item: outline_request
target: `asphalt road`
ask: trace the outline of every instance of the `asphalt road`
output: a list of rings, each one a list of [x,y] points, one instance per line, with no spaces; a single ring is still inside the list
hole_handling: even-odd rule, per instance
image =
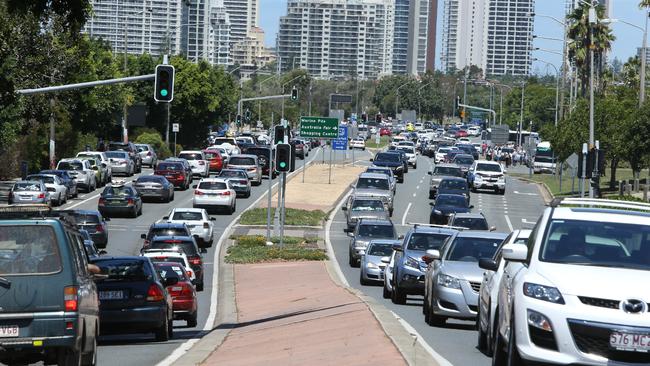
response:
[[[425,323],[422,313],[422,296],[409,296],[407,305],[395,305],[388,299],[383,299],[381,285],[373,286],[360,286],[359,281],[359,269],[348,267],[348,250],[350,239],[343,231],[346,225],[343,211],[336,212],[330,233],[331,242],[340,267],[349,284],[375,299],[411,325],[420,335],[427,344],[453,365],[489,365],[491,361],[476,349],[477,334],[474,328],[474,322],[449,320],[445,327],[431,327]],[[498,232],[509,232],[514,229],[531,228],[543,210],[544,204],[536,186],[509,178],[507,182],[506,195],[500,195],[490,192],[471,193],[471,203],[474,207],[473,212],[483,212],[490,225],[496,226]],[[418,156],[418,170],[410,168],[403,184],[398,184],[392,219],[396,226],[398,234],[404,234],[410,227],[408,223],[428,223],[430,210],[428,194],[430,176],[427,174],[434,162],[425,156]]]
[[[205,277],[205,290],[198,293],[199,303],[198,327],[188,328],[185,321],[174,321],[174,337],[168,342],[155,342],[152,334],[120,335],[100,337],[98,356],[98,364],[103,365],[110,364],[123,366],[134,365],[155,365],[162,361],[187,340],[201,337],[209,314],[213,286],[214,260],[216,244],[225,229],[240,213],[244,211],[268,190],[268,180],[264,179],[261,186],[253,187],[250,198],[237,198],[237,210],[233,215],[223,214],[210,215],[215,217],[214,244],[204,255]],[[109,234],[109,241],[106,249],[110,255],[118,256],[125,255],[138,255],[142,244],[141,234],[147,233],[150,224],[162,218],[174,207],[192,207],[193,189],[183,191],[175,190],[175,200],[170,203],[156,203],[144,202],[143,213],[139,218],[113,218],[108,222]],[[91,193],[80,194],[78,198],[70,201],[61,208],[68,209],[96,209],[99,195],[103,188]],[[321,148],[312,150],[307,159],[308,161],[317,158],[322,158]],[[304,164],[299,158],[296,162],[296,171]],[[152,170],[145,168],[141,174],[146,175],[152,174]],[[137,175],[126,179],[130,181],[136,179]],[[194,183],[199,181],[195,178]]]

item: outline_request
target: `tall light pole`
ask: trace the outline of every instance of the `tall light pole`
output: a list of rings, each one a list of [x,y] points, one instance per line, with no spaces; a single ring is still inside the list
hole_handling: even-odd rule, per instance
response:
[[[510,89],[508,90],[512,91],[512,88],[510,86],[503,84],[495,84],[500,90],[500,104],[499,121],[499,125],[503,124],[502,123],[503,109],[503,89],[504,87]]]
[[[425,84],[418,88],[418,118],[421,122],[421,90],[425,87],[432,83],[434,81],[432,81],[425,83]]]
[[[259,96],[261,96],[262,84],[270,80],[278,77],[279,76],[278,74],[274,74],[258,83],[258,92]],[[258,117],[261,121],[261,101],[262,100],[258,101]],[[273,121],[271,121],[271,128],[273,125]]]
[[[536,58],[532,59],[535,61],[541,62],[554,68],[556,73],[556,88],[555,109],[555,126],[557,127],[558,122],[558,118],[559,86],[559,82],[560,74],[557,67],[553,64],[544,60]]]
[[[414,80],[410,80],[396,88],[395,111],[395,119],[397,120],[398,111],[399,101],[399,90],[403,87],[412,83],[413,81]]]

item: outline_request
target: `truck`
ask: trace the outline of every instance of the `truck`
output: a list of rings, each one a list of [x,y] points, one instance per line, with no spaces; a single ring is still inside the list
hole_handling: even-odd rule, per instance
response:
[[[537,146],[534,157],[533,163],[533,167],[534,173],[554,173],[556,169],[556,159],[552,150],[550,142],[546,141],[541,141]]]

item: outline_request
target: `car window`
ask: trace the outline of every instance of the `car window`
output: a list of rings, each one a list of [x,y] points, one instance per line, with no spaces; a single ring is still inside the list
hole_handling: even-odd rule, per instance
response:
[[[370,189],[389,190],[389,183],[387,179],[383,178],[365,178],[361,177],[363,178],[359,178],[357,183],[356,188],[361,189]]]
[[[399,162],[400,160],[400,156],[396,154],[388,153],[380,153],[376,155],[374,160],[380,162],[384,161],[385,162]]]
[[[395,231],[393,225],[379,225],[363,224],[359,226],[358,235],[363,237],[384,238],[393,238],[395,235]]]
[[[488,230],[489,228],[486,220],[482,218],[456,218],[453,222],[453,226],[459,227],[463,227],[472,230]]]
[[[203,181],[205,182],[200,182],[198,186],[199,189],[210,190],[223,190],[228,189],[227,184],[224,182],[209,182]]]
[[[443,244],[446,239],[450,236],[450,234],[428,233],[413,233],[409,238],[406,249],[419,251],[434,250],[439,250]]]
[[[61,271],[62,267],[60,252],[58,247],[55,233],[52,227],[41,225],[2,225],[0,228],[0,276],[13,275],[36,274],[53,273]]]
[[[171,219],[173,220],[194,221],[199,221],[203,220],[203,217],[202,212],[180,211],[175,211]]]
[[[126,159],[128,158],[128,154],[124,152],[116,151],[109,151],[105,153],[108,159],[109,158],[115,158]]]
[[[109,186],[104,189],[103,195],[108,196],[126,197],[133,196],[134,194],[133,190],[131,187],[125,186]]]
[[[501,172],[501,168],[500,165],[494,164],[479,164],[481,163],[477,164],[476,170],[480,171],[495,172]]]
[[[149,151],[149,147],[146,145],[137,145],[137,148],[139,152],[145,151]]]
[[[15,191],[21,191],[25,192],[30,191],[41,191],[41,187],[40,183],[34,182],[17,182],[19,183],[15,183],[14,188]]]
[[[434,170],[434,175],[449,176],[457,176],[461,177],[462,175],[462,170],[458,168],[454,167],[436,167]]]
[[[441,205],[443,206],[466,207],[468,202],[464,196],[456,195],[439,195],[436,199],[435,203],[436,207]]]
[[[358,212],[384,211],[384,206],[382,200],[353,200],[351,211]]]
[[[255,165],[255,160],[254,158],[244,157],[238,157],[234,156],[236,157],[231,157],[228,163],[230,165]]]
[[[198,153],[182,153],[177,157],[182,158],[188,160],[201,160],[204,158]]]
[[[90,223],[95,224],[99,224],[99,217],[95,215],[83,214],[74,214],[75,220],[78,224],[86,224]]]
[[[474,159],[470,157],[466,157],[458,156],[455,159],[455,163],[459,164],[470,165],[468,164],[473,164],[474,160]]]
[[[92,262],[99,267],[101,276],[100,276],[95,280],[100,282],[105,281],[120,282],[146,281],[151,279],[153,274],[149,270],[148,266],[145,265],[145,261],[139,259],[116,258],[102,259]]]
[[[467,189],[467,185],[465,181],[461,180],[460,180],[443,179],[440,184],[438,188],[453,189],[458,189],[462,190]]]
[[[37,180],[41,181],[46,184],[54,184],[55,182],[55,178],[51,176],[27,176],[27,179],[30,180]]]
[[[186,281],[187,277],[184,271],[182,266],[176,265],[171,265],[158,263],[154,263],[154,265],[160,276],[160,277],[164,279],[177,278],[181,281]]]
[[[66,170],[76,170],[78,171],[83,170],[83,166],[82,162],[78,161],[68,162],[63,161],[58,163],[57,169]]]
[[[165,170],[180,171],[184,170],[184,169],[182,165],[183,164],[177,163],[162,162],[158,164],[156,169],[159,170]]]
[[[183,227],[171,228],[167,227],[165,228],[153,228],[149,231],[148,238],[152,238],[156,236],[188,236],[191,234]]]
[[[393,250],[391,244],[381,243],[382,244],[374,243],[369,246],[367,253],[367,255],[374,256],[379,256],[383,257],[391,255]]]
[[[478,262],[480,258],[492,258],[503,239],[491,238],[467,237],[462,237],[458,236],[452,243],[447,255],[446,259],[451,261],[474,262]]]
[[[248,177],[246,173],[247,172],[242,171],[230,170],[222,170],[220,174],[218,175],[221,177],[233,177],[246,178]]]
[[[198,250],[192,241],[184,240],[166,240],[162,241],[153,241],[151,244],[151,249],[175,249],[180,248],[186,255],[190,256],[198,254]]]
[[[150,182],[157,183],[162,183],[164,178],[161,176],[140,176],[136,181],[136,183]]]
[[[219,154],[216,152],[204,152],[204,155],[206,159],[211,159],[219,157]]]

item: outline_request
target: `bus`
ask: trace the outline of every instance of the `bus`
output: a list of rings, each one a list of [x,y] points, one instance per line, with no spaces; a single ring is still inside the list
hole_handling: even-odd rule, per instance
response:
[[[552,150],[550,142],[546,141],[541,141],[537,146],[533,162],[533,169],[535,173],[554,173],[556,169],[556,159]]]

